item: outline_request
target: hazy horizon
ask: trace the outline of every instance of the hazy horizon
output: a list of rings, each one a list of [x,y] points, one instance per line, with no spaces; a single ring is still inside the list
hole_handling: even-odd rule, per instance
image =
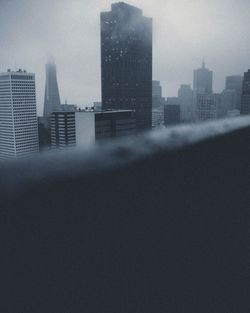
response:
[[[0,40],[1,44],[0,57],[0,73],[8,69],[23,68],[36,74],[38,114],[42,114],[45,82],[45,64],[50,54],[54,56],[57,70],[60,93],[62,103],[67,99],[69,103],[81,105],[91,105],[93,101],[101,100],[100,57],[100,12],[110,10],[110,4],[118,1],[102,0],[46,0],[42,2],[38,0],[0,0]],[[163,96],[176,96],[180,84],[193,84],[193,70],[201,66],[203,56],[208,68],[214,71],[214,91],[219,92],[224,88],[225,77],[229,75],[242,75],[250,66],[250,43],[247,31],[250,25],[249,15],[250,5],[248,0],[184,0],[131,0],[126,2],[143,10],[145,16],[153,17],[153,79],[160,80],[163,87]]]

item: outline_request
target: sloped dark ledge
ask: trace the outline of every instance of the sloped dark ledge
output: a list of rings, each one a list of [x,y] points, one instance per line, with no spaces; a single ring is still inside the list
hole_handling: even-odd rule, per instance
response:
[[[205,124],[200,126],[177,128],[145,136],[134,141],[115,143],[83,153],[44,156],[31,162],[24,161],[1,166],[1,225],[0,229],[1,247],[1,294],[0,312],[67,312],[108,313],[112,312],[205,313],[232,313],[247,312],[249,303],[247,290],[249,257],[249,219],[250,197],[249,193],[250,123],[248,117]]]

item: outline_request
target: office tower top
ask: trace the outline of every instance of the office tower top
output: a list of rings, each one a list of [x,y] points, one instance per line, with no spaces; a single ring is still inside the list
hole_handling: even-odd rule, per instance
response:
[[[143,16],[142,10],[122,2],[113,4],[110,12],[101,12],[101,61],[102,83],[102,105],[105,110],[110,109],[135,110],[136,114],[136,118],[137,130],[145,130],[151,128],[152,120],[152,19]]]
[[[194,75],[193,88],[196,95],[199,94],[212,94],[213,92],[212,84],[213,82],[213,72],[206,68],[205,63],[205,62],[203,59],[202,66],[202,67],[194,71]]]
[[[60,99],[58,86],[57,79],[56,66],[52,57],[46,65],[46,84],[45,88],[44,109],[44,116],[48,116],[54,111],[56,111],[60,109],[60,103],[61,105]]]
[[[250,114],[250,70],[247,70],[249,71],[244,73],[244,77],[242,89],[241,106],[241,114],[245,115],[246,114]]]
[[[29,157],[39,152],[38,137],[38,128],[37,121],[36,102],[35,75],[19,69],[16,73],[9,70],[5,73],[0,73],[0,159],[12,159]]]

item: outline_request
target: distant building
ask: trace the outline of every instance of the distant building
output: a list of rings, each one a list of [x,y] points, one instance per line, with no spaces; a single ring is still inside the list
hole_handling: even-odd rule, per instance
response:
[[[243,81],[243,76],[237,75],[227,76],[226,79],[225,90],[230,90],[235,92],[235,98],[236,96],[235,102],[234,109],[239,110],[240,110],[241,102],[242,87]]]
[[[63,149],[67,149],[77,147],[81,147],[87,144],[93,144],[97,140],[126,136],[135,134],[136,130],[136,124],[134,111],[129,110],[125,110],[121,111],[105,111],[101,112],[89,111],[67,112],[53,112],[51,115],[51,144],[52,148]]]
[[[76,146],[76,140],[75,117],[75,112],[62,112],[64,111],[58,112],[59,111],[51,113],[50,118],[50,123],[51,145],[51,149],[57,149],[62,150],[66,149],[73,148]]]
[[[160,81],[153,80],[152,83],[152,96],[155,97],[161,98],[162,96],[162,87],[160,83]]]
[[[204,94],[206,95],[198,94],[197,97],[197,113],[198,121],[200,121],[213,120],[218,118],[218,113],[217,109],[219,104],[220,99],[220,95],[216,94],[210,94],[212,95]]]
[[[247,71],[249,72],[245,72],[244,75],[243,85],[242,89],[241,106],[241,114],[243,115],[250,114],[250,70]]]
[[[10,159],[31,157],[32,156],[39,152],[37,115],[36,103],[35,75],[25,71],[19,70],[16,72],[8,70],[8,72],[0,74],[0,159]]]
[[[202,94],[212,94],[213,92],[213,72],[206,68],[205,66],[205,62],[203,61],[202,67],[194,71],[194,75],[193,88],[195,95]]]
[[[238,104],[238,96],[235,90],[233,89],[226,89],[222,91],[221,96],[221,102],[219,107],[218,108],[218,117],[221,118],[226,117],[228,112],[233,110],[237,110]]]
[[[163,107],[164,106],[164,102],[165,100],[162,96],[162,86],[160,85],[160,81],[152,81],[152,109],[158,109]]]
[[[227,117],[232,117],[230,118],[235,117],[241,116],[240,115],[240,111],[238,110],[231,110],[227,112]]]
[[[50,118],[48,117],[38,117],[38,125],[39,143],[39,147],[40,151],[44,151],[49,149],[51,144],[50,127]]]
[[[122,2],[112,4],[111,12],[101,12],[101,66],[102,88],[102,105],[104,110],[110,109],[117,110],[135,110],[137,130],[142,131],[152,128],[152,19],[143,16],[142,10]]]
[[[165,100],[162,96],[162,87],[160,83],[160,81],[152,81],[152,109],[156,109],[163,108],[164,104],[165,104]]]
[[[93,105],[95,111],[101,111],[102,109],[102,102],[100,101],[96,102],[94,102]]]
[[[169,99],[168,97],[164,108],[164,122],[165,126],[169,126],[179,124],[180,122],[180,116],[181,112],[180,107],[180,102],[178,98],[176,97],[170,97]]]
[[[158,127],[164,124],[164,105],[163,107],[158,109],[156,108],[152,110],[152,126],[153,128]]]
[[[178,91],[178,95],[181,111],[181,115],[180,117],[182,122],[188,123],[189,122],[193,122],[195,118],[195,110],[194,99],[193,90],[192,90],[190,85],[182,84],[179,89]]]
[[[56,65],[55,65],[53,60],[49,60],[51,61],[46,65],[46,83],[45,87],[44,108],[44,117],[49,116],[52,112],[60,110],[60,105],[61,105],[59,92],[57,80]]]
[[[228,112],[231,111],[240,110],[241,102],[242,84],[243,78],[244,77],[236,75],[232,75],[234,76],[230,76],[226,77],[225,88],[221,94],[221,104],[218,111],[218,117],[226,117]]]
[[[154,128],[158,126],[160,126],[164,124],[164,112],[165,98],[162,97],[162,88],[160,82],[161,81],[153,81],[152,84],[152,127]]]

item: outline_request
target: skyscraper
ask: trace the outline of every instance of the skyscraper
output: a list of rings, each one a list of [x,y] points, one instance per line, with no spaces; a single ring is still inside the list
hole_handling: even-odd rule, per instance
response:
[[[161,98],[162,96],[162,87],[160,83],[160,81],[157,81],[153,80],[152,83],[152,96],[155,97]]]
[[[218,117],[225,117],[229,111],[232,111],[237,109],[236,105],[237,103],[237,95],[235,90],[231,89],[224,89],[221,94],[221,102],[218,112]]]
[[[234,75],[226,77],[226,89],[235,90],[239,93],[241,93],[242,89],[242,87],[243,77],[239,75]]]
[[[162,96],[162,87],[160,83],[160,81],[153,81],[152,84],[152,103],[153,109],[158,109],[163,107],[165,103],[165,99]]]
[[[238,109],[236,110],[240,110],[241,103],[242,85],[243,81],[243,77],[239,75],[234,75],[226,77],[225,91],[229,93],[230,93],[231,90],[231,95],[234,91],[235,97],[234,102],[232,106],[231,110]]]
[[[242,89],[241,106],[241,115],[250,114],[250,70],[247,71],[249,72],[245,72],[244,75],[243,85]]]
[[[60,99],[58,86],[57,79],[56,66],[53,60],[51,59],[46,66],[46,84],[45,88],[44,109],[44,116],[49,116],[53,111],[57,111],[60,110],[60,103],[61,105]]]
[[[21,70],[14,72],[8,70],[8,72],[0,74],[0,159],[12,159],[28,157],[38,152],[39,152],[38,129],[36,105],[35,75]]]
[[[126,109],[135,110],[136,114],[136,123],[138,131],[150,129],[152,125],[152,19],[143,16],[142,10],[122,2],[112,4],[111,12],[101,12],[101,51],[102,103],[103,109]]]
[[[213,72],[206,68],[205,66],[205,62],[203,60],[202,67],[194,71],[194,76],[193,87],[195,95],[202,94],[212,94],[213,92],[212,84],[213,82]]]
[[[184,122],[191,122],[194,120],[195,116],[194,103],[193,90],[192,90],[190,85],[182,84],[179,89],[178,92],[178,96],[180,104],[181,110],[181,121]]]

